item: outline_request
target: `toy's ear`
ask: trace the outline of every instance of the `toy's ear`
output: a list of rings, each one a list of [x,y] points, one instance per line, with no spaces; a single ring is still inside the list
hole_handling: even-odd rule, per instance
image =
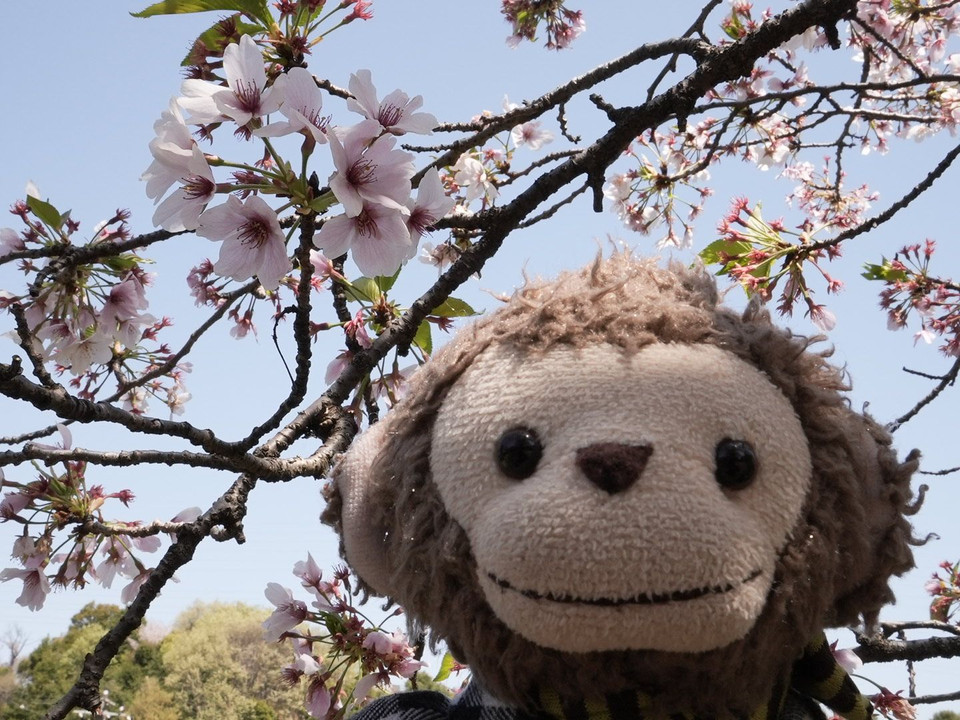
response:
[[[388,529],[384,524],[385,516],[376,499],[382,478],[378,478],[372,470],[372,466],[386,439],[389,422],[383,421],[375,424],[361,434],[341,461],[334,473],[334,478],[341,500],[340,529],[345,559],[364,583],[376,594],[388,596],[390,572],[386,555],[385,538]]]

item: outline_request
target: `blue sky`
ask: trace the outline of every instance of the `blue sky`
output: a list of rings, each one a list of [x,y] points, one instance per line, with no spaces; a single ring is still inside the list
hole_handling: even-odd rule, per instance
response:
[[[132,210],[134,231],[149,232],[153,209],[138,178],[148,164],[153,122],[180,88],[179,63],[191,39],[212,22],[215,15],[134,19],[126,13],[143,6],[123,1],[82,15],[75,4],[60,0],[49,4],[15,3],[5,10],[6,35],[0,74],[5,110],[0,116],[0,204],[11,205],[31,179],[60,209],[71,208],[86,230],[121,206]],[[616,0],[586,8],[588,29],[571,50],[557,54],[530,44],[512,51],[503,43],[509,29],[498,13],[498,4],[419,0],[415,3],[375,2],[375,19],[337,31],[314,51],[310,70],[344,87],[352,71],[368,67],[381,94],[397,88],[424,96],[424,108],[443,121],[464,121],[485,109],[499,111],[505,95],[515,102],[536,97],[560,83],[638,45],[682,32],[692,21],[696,7],[661,3],[652,23],[648,4]],[[858,408],[869,401],[871,412],[882,422],[898,416],[929,390],[929,382],[901,372],[902,365],[932,373],[944,373],[950,364],[932,347],[914,347],[910,331],[890,332],[877,306],[877,286],[859,278],[861,263],[892,255],[901,245],[931,237],[941,243],[937,258],[942,274],[959,276],[960,256],[953,233],[957,180],[950,172],[909,214],[848,246],[833,272],[848,283],[845,292],[828,302],[839,323],[828,339],[855,382],[850,401]],[[282,485],[261,485],[254,493],[246,526],[247,545],[204,543],[196,558],[165,591],[147,618],[167,624],[195,599],[262,603],[266,582],[292,584],[291,567],[309,551],[327,568],[337,562],[335,538],[316,520],[323,507],[316,482],[301,480]],[[285,375],[261,314],[259,340],[234,341],[223,326],[201,341],[187,385],[193,394],[185,419],[236,439],[283,396]],[[628,232],[611,211],[595,215],[584,197],[550,222],[510,237],[503,251],[460,295],[480,309],[497,305],[490,293],[510,292],[526,274],[547,275],[583,264],[615,237],[650,255],[656,252],[653,239]],[[208,506],[232,479],[212,472],[158,468],[97,470],[97,481],[112,489],[131,487],[138,497],[128,517],[167,519],[188,505]],[[928,503],[916,520],[918,533],[936,532],[941,538],[916,551],[919,569],[898,583],[899,605],[885,613],[889,619],[925,618],[928,599],[921,587],[938,562],[960,555],[960,526],[955,519],[960,493],[956,477],[932,478]],[[183,339],[196,315],[184,281],[189,268],[216,249],[207,239],[184,235],[151,254],[158,277],[149,312],[175,317],[170,340]],[[888,156],[870,155],[849,167],[851,185],[866,181],[881,191],[877,211],[900,196],[954,141],[947,137],[922,143],[895,142]],[[736,194],[763,201],[768,218],[788,212],[782,200],[793,184],[733,160],[712,171],[715,194],[698,225],[698,248],[715,239],[715,224]],[[955,389],[898,432],[895,441],[902,452],[920,446],[926,470],[959,466]],[[56,593],[39,614],[14,606],[18,583],[0,584],[3,626],[22,625],[33,642],[64,629],[72,613],[88,601],[119,602],[120,581],[111,589]],[[74,443],[82,447],[146,447],[146,441],[112,429],[74,428]],[[658,68],[641,68],[601,90],[611,103],[635,103]],[[607,119],[584,101],[570,108],[571,131],[589,140],[605,130]],[[50,421],[5,401],[0,406],[0,434],[9,434]],[[921,693],[950,690],[946,663],[932,663],[918,674]],[[400,302],[410,302],[435,270],[413,267],[398,287]],[[339,349],[334,334],[316,345],[319,365]],[[896,690],[906,687],[905,674],[890,675],[887,668],[873,672]],[[354,122],[342,104],[330,101],[334,122]],[[16,273],[0,268],[0,288],[15,288]],[[786,322],[805,335],[816,330],[799,316]],[[0,545],[8,546],[16,529],[0,525]],[[10,357],[16,346],[0,337],[0,357]],[[848,63],[848,55],[839,54],[818,62]],[[316,171],[324,179],[332,166],[319,164]],[[516,161],[539,156],[524,148]],[[729,301],[742,304],[742,294],[734,289]],[[677,253],[676,258],[689,263],[691,253]],[[310,389],[321,393],[320,377]],[[0,222],[15,227],[15,217]]]

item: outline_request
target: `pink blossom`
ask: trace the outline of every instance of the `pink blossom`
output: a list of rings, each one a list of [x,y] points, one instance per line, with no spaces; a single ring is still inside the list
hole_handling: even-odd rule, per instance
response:
[[[269,618],[262,623],[266,634],[271,637],[279,640],[283,634],[291,630],[303,622],[307,615],[307,608],[305,603],[294,599],[291,590],[271,581],[266,587],[265,596],[276,608]]]
[[[405,677],[411,677],[424,663],[412,659],[413,651],[407,641],[406,635],[398,630],[389,634],[375,629],[366,635],[361,646],[373,652],[390,673]]]
[[[830,644],[830,649],[836,661],[846,672],[851,673],[855,672],[863,667],[863,661],[853,650],[848,648],[842,649],[837,649],[837,642]]]
[[[21,251],[25,249],[25,245],[21,235],[11,228],[0,228],[0,258],[8,254]]]
[[[391,275],[416,252],[416,245],[411,239],[404,214],[398,210],[371,202],[363,202],[356,216],[342,215],[327,220],[318,233],[315,241],[328,257],[337,257],[351,250],[354,262],[364,274],[370,277]]]
[[[262,53],[253,39],[245,34],[238,43],[231,43],[225,48],[223,56],[223,67],[228,87],[197,79],[186,79],[180,87],[184,97],[179,100],[180,105],[190,113],[190,122],[203,124],[221,121],[227,116],[243,128],[252,120],[276,112],[280,105],[281,96],[271,88],[266,88],[267,81]]]
[[[486,169],[480,161],[464,152],[452,169],[455,171],[454,180],[459,186],[468,188],[464,200],[468,203],[477,198],[483,196],[487,202],[492,202],[498,197],[499,192],[488,176]]]
[[[356,700],[364,700],[378,683],[380,679],[379,673],[371,673],[360,678],[355,684],[352,697]]]
[[[353,9],[350,14],[346,16],[342,22],[345,24],[357,19],[368,20],[373,17],[372,10],[369,9],[372,4],[372,0],[343,0],[340,7],[347,7],[353,4]]]
[[[157,207],[152,218],[153,224],[171,232],[197,229],[199,215],[214,197],[216,190],[216,183],[211,169],[204,155],[195,144],[189,154],[181,157],[182,163],[181,186]]]
[[[352,353],[348,351],[342,351],[329,363],[325,371],[324,381],[328,386],[335,381],[349,365],[353,357]]]
[[[326,131],[328,119],[322,116],[322,94],[313,76],[306,68],[295,67],[275,80],[273,91],[282,94],[283,100],[279,111],[287,118],[287,122],[273,122],[255,131],[255,135],[263,137],[279,136],[301,131],[318,143],[327,143]]]
[[[117,538],[113,537],[107,539],[101,552],[106,558],[96,567],[96,574],[104,588],[110,588],[117,573],[127,577],[134,577],[138,571],[134,560],[127,549]]]
[[[110,361],[113,356],[113,338],[104,332],[96,331],[78,338],[72,333],[58,344],[53,355],[53,359],[62,366],[67,367],[74,376],[80,376],[87,372],[92,364],[105,364]]]
[[[135,414],[143,415],[147,412],[149,405],[149,394],[145,388],[139,386],[133,388],[123,396],[123,408]]]
[[[218,274],[244,281],[255,274],[266,290],[277,290],[280,281],[292,267],[286,252],[286,240],[275,213],[260,196],[250,196],[244,203],[231,194],[225,204],[208,209],[200,216],[197,234],[210,239],[223,241],[219,257],[213,268]]]
[[[511,138],[517,147],[525,145],[534,150],[539,150],[542,145],[551,142],[554,138],[553,134],[549,131],[540,129],[540,121],[530,121],[514,127],[511,131]]]
[[[409,216],[406,221],[411,237],[415,244],[437,221],[449,214],[457,202],[446,194],[438,172],[434,169],[430,169],[425,173],[419,185],[416,200],[408,200]]]
[[[300,578],[304,587],[316,587],[320,582],[322,575],[322,571],[309,552],[306,561],[300,561],[296,562],[293,568],[293,574]]]
[[[314,269],[314,279],[321,283],[325,282],[331,278],[342,281],[346,279],[337,271],[332,262],[325,254],[315,250],[310,250],[310,261]]]
[[[812,322],[820,329],[828,332],[833,330],[836,325],[836,316],[822,305],[811,304],[809,306],[808,314]]]
[[[368,119],[345,130],[339,130],[329,135],[330,145],[336,171],[329,179],[331,189],[349,217],[354,217],[361,213],[364,200],[400,209],[410,194],[410,180],[415,170],[411,154],[393,149],[396,140],[391,136],[379,136],[380,128],[378,121]]]
[[[319,677],[315,675],[311,679],[308,687],[306,699],[306,707],[309,713],[312,718],[325,718],[331,706],[331,696],[329,691]]]
[[[46,597],[50,592],[50,584],[41,567],[36,568],[18,569],[8,568],[0,571],[0,581],[5,582],[14,579],[19,579],[23,581],[23,589],[16,602],[20,605],[34,611],[41,610]]]
[[[348,99],[347,108],[375,121],[385,130],[395,135],[402,135],[408,132],[423,134],[432,134],[432,129],[438,125],[436,117],[429,113],[415,112],[423,103],[422,96],[417,96],[412,99],[405,93],[398,89],[387,95],[382,101],[378,101],[370,70],[362,69],[351,75],[348,87],[354,98]]]
[[[287,684],[292,686],[298,683],[301,677],[305,675],[310,676],[314,675],[322,671],[323,667],[310,652],[308,644],[304,640],[294,639],[295,646],[294,659],[293,663],[284,667],[281,671],[282,677]]]
[[[18,517],[19,512],[28,506],[32,500],[31,496],[23,492],[9,492],[4,494],[3,500],[0,503],[0,519],[7,520],[11,520]]]
[[[192,394],[181,385],[177,384],[167,389],[167,396],[166,403],[172,415],[182,415],[185,410],[184,405],[192,398]]]
[[[133,273],[127,273],[121,282],[111,288],[103,307],[100,312],[100,322],[109,328],[117,323],[140,317],[140,311],[146,308],[148,304],[142,279]]]
[[[185,123],[180,109],[175,100],[170,100],[169,110],[162,112],[160,119],[153,124],[156,136],[148,145],[154,160],[140,178],[147,182],[146,191],[147,196],[157,202],[172,185],[181,179],[188,160],[196,144],[189,129]]]
[[[152,572],[152,569],[145,569],[137,574],[130,583],[125,586],[121,593],[121,602],[127,605],[133,602],[137,595],[141,586],[148,580]]]
[[[432,265],[441,270],[456,261],[460,255],[460,251],[453,245],[449,243],[442,243],[436,247],[431,243],[427,242],[423,246],[420,253],[419,260],[424,263]]]

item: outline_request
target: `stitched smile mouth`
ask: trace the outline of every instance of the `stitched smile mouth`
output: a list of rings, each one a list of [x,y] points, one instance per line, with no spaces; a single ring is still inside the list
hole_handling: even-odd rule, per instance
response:
[[[707,596],[724,594],[750,582],[762,574],[762,570],[758,569],[739,582],[700,588],[674,591],[667,593],[642,594],[628,598],[603,598],[589,599],[566,594],[542,593],[527,589],[516,588],[507,581],[488,572],[487,577],[502,589],[509,590],[534,600],[546,600],[559,603],[591,605],[605,607],[614,607],[628,605],[658,605],[693,600]]]

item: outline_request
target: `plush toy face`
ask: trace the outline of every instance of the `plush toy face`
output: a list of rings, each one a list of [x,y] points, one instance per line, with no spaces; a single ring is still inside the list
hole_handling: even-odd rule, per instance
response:
[[[897,461],[888,433],[846,403],[844,377],[802,339],[773,326],[767,313],[751,308],[742,316],[718,305],[714,281],[702,273],[617,255],[550,282],[528,284],[497,312],[466,328],[416,375],[403,402],[361,435],[339,465],[327,521],[339,529],[345,557],[368,590],[395,599],[414,620],[430,628],[499,700],[534,707],[543,690],[574,699],[636,690],[651,696],[665,715],[680,710],[711,715],[750,714],[789,678],[794,661],[824,627],[875,621],[881,607],[892,600],[888,578],[910,568],[909,481],[918,457]]]
[[[446,397],[434,425],[430,468],[445,507],[469,538],[476,563],[477,580],[493,612],[514,631],[541,646],[572,652],[635,649],[700,652],[743,638],[762,611],[772,583],[777,558],[797,520],[809,486],[810,458],[802,429],[787,399],[760,371],[718,347],[658,343],[631,355],[606,344],[580,349],[561,347],[531,359],[500,345],[483,352]]]

